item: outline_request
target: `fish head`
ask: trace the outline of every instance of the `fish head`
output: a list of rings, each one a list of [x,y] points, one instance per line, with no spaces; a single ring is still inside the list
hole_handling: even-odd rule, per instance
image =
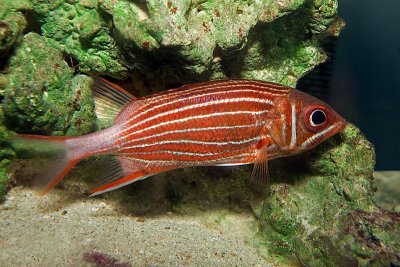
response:
[[[293,90],[289,95],[286,111],[286,121],[290,126],[288,132],[287,144],[286,147],[289,153],[287,154],[296,154],[314,147],[330,137],[336,134],[345,128],[347,124],[346,120],[337,113],[334,109],[324,102],[312,96],[298,90]]]

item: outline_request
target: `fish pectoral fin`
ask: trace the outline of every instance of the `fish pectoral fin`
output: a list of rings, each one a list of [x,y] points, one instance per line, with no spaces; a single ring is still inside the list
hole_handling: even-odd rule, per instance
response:
[[[281,119],[276,119],[268,125],[269,133],[271,137],[275,144],[276,144],[280,147],[286,146],[285,145],[285,140],[282,140],[282,128],[280,125],[283,123]]]
[[[265,186],[269,183],[268,174],[268,145],[267,145],[262,148],[258,150],[257,156],[253,169],[250,180],[253,183],[257,185]]]
[[[102,78],[98,76],[93,76],[94,84],[92,88],[94,98],[95,106],[95,112],[98,119],[98,124],[101,129],[111,126],[114,120],[126,104],[130,102],[135,99],[135,97],[117,85]]]

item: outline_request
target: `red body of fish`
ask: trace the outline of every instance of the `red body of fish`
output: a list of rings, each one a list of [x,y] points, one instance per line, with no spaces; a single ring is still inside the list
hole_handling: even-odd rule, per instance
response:
[[[252,176],[261,177],[266,175],[267,161],[274,158],[296,154],[313,147],[343,129],[346,124],[345,120],[326,104],[316,98],[294,89],[277,84],[255,81],[238,80],[216,81],[190,85],[140,99],[135,99],[120,88],[100,78],[95,78],[95,92],[98,99],[97,104],[107,111],[108,104],[113,102],[122,107],[111,127],[85,136],[60,138],[55,137],[21,136],[26,139],[39,139],[59,143],[62,151],[48,170],[41,178],[46,184],[44,193],[54,187],[68,172],[72,167],[82,159],[95,154],[115,154],[115,160],[111,161],[102,183],[91,192],[98,194],[109,191],[158,173],[182,167],[205,165],[236,165],[257,163]],[[116,105],[109,107],[117,109]]]

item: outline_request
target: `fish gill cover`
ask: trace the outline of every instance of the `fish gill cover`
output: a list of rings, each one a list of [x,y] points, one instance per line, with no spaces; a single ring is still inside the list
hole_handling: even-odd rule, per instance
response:
[[[7,181],[12,174],[7,169],[14,154],[5,141],[13,132],[34,133],[53,135],[81,135],[94,131],[97,127],[91,92],[92,79],[87,75],[105,75],[120,79],[132,79],[137,91],[142,95],[187,83],[227,78],[257,79],[294,86],[300,77],[327,58],[320,44],[328,36],[338,36],[344,24],[337,16],[337,1],[331,0],[198,1],[180,0],[155,1],[91,0],[78,1],[2,0],[0,4],[0,95],[2,100],[0,122],[0,193],[4,194]],[[253,196],[245,180],[251,174],[247,167],[239,168],[227,179],[212,179],[216,176],[197,169],[192,174],[202,178],[197,184],[210,184],[208,190],[194,189],[181,179],[169,179],[165,186],[166,199],[171,206],[188,207],[203,200],[224,205],[234,202],[249,203],[260,222],[260,235],[269,254],[282,255],[281,262],[290,261],[314,266],[338,264],[399,264],[399,217],[397,213],[380,210],[373,202],[374,183],[372,175],[374,163],[374,149],[354,126],[349,126],[343,133],[310,152],[292,159],[277,160],[271,164],[272,183],[270,196],[260,199]],[[149,196],[139,190],[135,196],[125,197],[132,200]]]

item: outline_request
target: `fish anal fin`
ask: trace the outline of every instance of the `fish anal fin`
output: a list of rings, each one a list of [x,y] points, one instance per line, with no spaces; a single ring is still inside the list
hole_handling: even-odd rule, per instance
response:
[[[98,124],[101,129],[106,128],[112,125],[114,120],[124,107],[128,103],[135,99],[135,97],[123,89],[119,86],[103,78],[97,76],[93,76],[94,83],[93,87],[93,93],[95,104],[95,110],[98,120]]]
[[[93,162],[91,162],[93,171],[90,175],[93,177],[92,186],[95,188],[91,190],[92,195],[100,194],[123,186],[124,181],[121,179],[130,175],[134,173],[138,173],[137,177],[141,176],[139,174],[143,170],[138,166],[128,160],[130,159],[117,155],[107,155],[97,156]]]
[[[97,181],[95,188],[91,190],[91,196],[93,196],[107,192],[144,179],[150,176],[173,169],[178,168],[175,166],[143,166],[139,164],[132,158],[126,157],[119,155],[114,155],[112,160],[107,161],[106,165],[102,165],[107,166],[108,172],[102,172],[101,176],[97,177]]]
[[[256,159],[251,176],[250,181],[255,184],[264,186],[268,184],[269,180],[268,179],[268,148],[271,143],[271,139],[262,139],[260,142],[260,146],[258,149]]]
[[[94,196],[107,192],[111,191],[129,184],[143,179],[147,177],[148,176],[146,172],[142,171],[137,171],[117,179],[111,179],[111,181],[102,185],[91,190],[91,195],[89,196]]]

